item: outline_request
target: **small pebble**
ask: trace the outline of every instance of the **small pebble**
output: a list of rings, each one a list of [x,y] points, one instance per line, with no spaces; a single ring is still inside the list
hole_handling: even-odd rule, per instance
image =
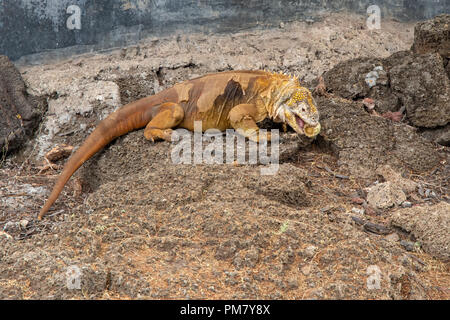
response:
[[[367,210],[364,212],[368,215],[372,216],[376,215],[376,211],[372,208],[373,207],[367,206],[365,210]]]
[[[7,238],[5,239],[12,239],[12,236],[7,233],[3,231],[0,231],[0,236],[3,236]]]
[[[425,193],[422,186],[419,186],[418,192],[420,196],[425,197]]]
[[[414,251],[415,244],[414,243],[410,241],[403,240],[399,242],[401,243],[400,244],[406,249],[404,250],[410,251]]]
[[[304,251],[305,255],[310,258],[312,258],[314,256],[317,249],[317,248],[318,247],[310,245],[312,246],[307,247]]]
[[[16,223],[10,221],[6,223],[3,228],[4,231],[14,230],[16,227],[17,226]]]
[[[28,227],[29,221],[24,219],[19,222],[20,226],[24,229],[26,229],[27,225]]]
[[[303,266],[301,269],[301,272],[306,276],[310,274],[311,270],[311,266],[309,265],[305,265],[307,266]]]
[[[394,233],[390,234],[385,237],[386,239],[387,240],[391,242],[395,242],[399,241],[399,237],[397,233]]]
[[[365,200],[361,198],[356,197],[351,199],[352,203],[362,205],[365,201]]]
[[[351,212],[356,214],[363,215],[364,215],[365,211],[364,209],[354,208],[352,208]]]
[[[325,207],[320,209],[320,210],[322,213],[326,213],[332,209],[334,208],[330,205],[329,205]]]
[[[401,262],[404,267],[409,267],[411,262],[410,260],[411,260],[408,256],[405,255],[401,258]]]
[[[298,279],[294,278],[292,278],[287,281],[287,285],[288,289],[293,290],[298,288]]]
[[[404,208],[410,208],[412,207],[412,203],[407,201],[403,202],[401,206]]]
[[[328,213],[328,218],[330,222],[332,222],[336,220],[336,216],[334,214],[330,213],[329,215]]]

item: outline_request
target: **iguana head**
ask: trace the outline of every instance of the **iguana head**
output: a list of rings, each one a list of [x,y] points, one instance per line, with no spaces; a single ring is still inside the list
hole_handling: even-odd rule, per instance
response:
[[[280,102],[277,107],[276,114],[277,120],[286,123],[291,127],[299,134],[303,134],[311,138],[317,136],[321,130],[321,126],[319,122],[319,114],[313,97],[310,91],[306,88],[298,86],[287,95]]]

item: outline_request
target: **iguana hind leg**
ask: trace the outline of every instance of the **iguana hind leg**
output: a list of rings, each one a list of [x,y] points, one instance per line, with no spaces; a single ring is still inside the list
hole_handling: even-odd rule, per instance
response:
[[[268,132],[266,136],[260,136],[259,131],[260,130],[255,120],[258,111],[255,105],[251,104],[241,104],[234,107],[229,113],[228,117],[231,125],[238,133],[255,142],[259,142],[263,139],[269,141],[271,140],[271,136]]]
[[[144,135],[147,140],[154,142],[156,140],[161,139],[171,142],[172,128],[176,127],[184,118],[184,112],[183,108],[179,105],[175,103],[165,103],[158,107],[159,109],[156,114],[148,124],[144,131]]]

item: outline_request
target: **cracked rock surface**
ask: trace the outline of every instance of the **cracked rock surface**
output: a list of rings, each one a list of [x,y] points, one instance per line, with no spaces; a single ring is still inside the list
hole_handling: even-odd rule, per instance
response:
[[[0,56],[0,156],[2,159],[8,154],[21,148],[25,142],[32,138],[35,131],[39,125],[46,108],[45,100],[39,97],[27,94],[25,84],[20,73],[9,59],[5,56]]]

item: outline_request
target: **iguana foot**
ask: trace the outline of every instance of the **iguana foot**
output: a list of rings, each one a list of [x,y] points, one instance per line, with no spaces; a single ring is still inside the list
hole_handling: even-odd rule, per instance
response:
[[[173,130],[171,129],[164,129],[164,130],[153,128],[149,128],[145,130],[144,135],[146,139],[152,142],[154,142],[158,140],[164,140],[170,142],[172,141],[172,136]]]
[[[144,135],[147,140],[154,142],[161,139],[170,142],[172,141],[172,128],[176,127],[183,119],[184,115],[184,110],[180,105],[173,103],[165,103],[157,107],[157,112],[153,119],[149,122],[144,131]]]

